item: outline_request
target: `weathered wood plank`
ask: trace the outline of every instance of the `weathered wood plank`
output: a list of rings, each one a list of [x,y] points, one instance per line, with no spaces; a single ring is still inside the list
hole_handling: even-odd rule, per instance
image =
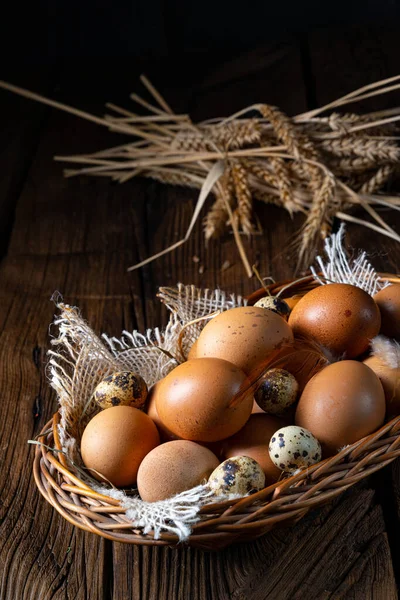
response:
[[[372,490],[356,489],[330,507],[315,512],[293,528],[272,533],[253,543],[238,545],[216,554],[189,549],[146,548],[112,544],[72,528],[38,496],[31,473],[32,451],[24,441],[36,434],[55,408],[54,398],[45,379],[45,353],[48,346],[47,328],[55,308],[47,301],[54,289],[59,289],[69,303],[77,304],[96,331],[118,334],[122,328],[153,326],[165,320],[165,313],[154,296],[158,284],[172,285],[179,281],[224,288],[241,293],[251,292],[258,283],[246,279],[230,236],[205,248],[200,222],[187,246],[138,272],[127,274],[126,267],[181,237],[188,225],[196,197],[194,192],[138,180],[119,187],[101,179],[62,180],[60,166],[50,161],[54,152],[75,152],[107,145],[109,134],[66,115],[52,113],[19,202],[8,255],[0,270],[0,378],[4,402],[0,403],[1,464],[0,549],[1,598],[107,599],[138,598],[157,600],[192,597],[201,599],[313,597],[317,598],[360,597],[395,598],[393,575],[382,513]],[[285,43],[283,51],[262,52],[261,69],[255,68],[261,52],[243,61],[204,72],[203,82],[192,88],[191,94],[178,86],[170,91],[183,108],[190,106],[194,115],[209,116],[213,108],[225,114],[252,102],[263,100],[283,106],[289,113],[305,108],[299,57],[295,47]],[[297,224],[278,210],[266,208],[259,212],[268,234],[245,243],[252,260],[259,260],[261,273],[279,278],[290,276],[293,269],[284,252]],[[240,77],[251,69],[252,84],[247,87]],[[206,269],[202,275],[192,256],[199,256]],[[82,102],[88,109],[91,99],[87,88]],[[68,90],[68,102],[77,98],[77,90]],[[223,261],[230,260],[232,267],[221,273]],[[274,82],[271,100],[268,85]],[[167,85],[162,90],[169,99]]]
[[[355,27],[342,30],[340,37],[335,29],[312,33],[309,38],[309,58],[315,86],[314,92],[318,105],[322,105],[359,87],[398,74],[398,63],[399,45],[397,31],[389,28]],[[399,460],[393,466],[383,472],[377,473],[372,482],[377,492],[378,500],[383,506],[397,582],[400,582],[400,546],[399,542],[400,526],[398,507],[398,491],[400,487],[400,479]],[[396,273],[399,271],[400,257],[400,246],[397,242],[357,225],[348,224],[348,240],[353,249],[362,248],[368,251],[372,263],[379,270]],[[357,104],[350,105],[342,110],[355,110],[363,112],[398,106],[400,101],[399,90],[385,95],[377,96]],[[400,232],[400,212],[384,210],[380,214],[396,231]],[[358,210],[356,216],[365,218],[365,211]],[[398,180],[393,192],[398,193]]]
[[[22,189],[35,153],[47,112],[43,106],[35,105],[13,95],[2,92],[1,100],[0,127],[0,161],[2,166],[0,181],[0,258],[6,253],[13,223],[16,203]],[[43,69],[35,74],[24,73],[24,78],[28,86],[34,79],[37,86],[42,85],[47,93],[52,87],[49,69]],[[12,74],[8,68],[1,73],[5,79]]]
[[[16,269],[9,269],[6,263],[1,270],[2,289],[0,303],[4,320],[0,341],[2,401],[0,412],[1,419],[2,469],[2,489],[0,549],[2,572],[2,598],[16,598],[87,597],[86,590],[93,589],[97,597],[103,598],[103,580],[106,569],[106,544],[101,540],[88,540],[57,515],[38,495],[32,476],[32,447],[26,441],[36,435],[55,409],[54,397],[49,390],[44,371],[44,354],[48,346],[47,325],[53,312],[47,291],[57,272],[60,279],[67,277],[67,271],[71,266],[65,260],[53,266],[48,258],[41,260],[41,265],[20,261]],[[31,285],[15,282],[14,275],[27,280],[35,278]],[[45,281],[44,294],[36,293],[39,279]],[[93,301],[93,310],[89,311],[94,323],[99,312]],[[71,277],[78,277],[77,271],[70,269]],[[9,283],[11,291],[7,291]]]
[[[37,433],[56,408],[45,374],[45,354],[48,347],[48,326],[55,308],[49,300],[55,288],[64,293],[66,301],[79,305],[95,329],[116,332],[132,327],[141,317],[139,311],[137,318],[124,266],[135,258],[135,247],[129,242],[129,206],[124,214],[125,227],[113,207],[117,188],[107,185],[101,189],[78,181],[75,188],[60,176],[60,167],[49,159],[54,152],[55,132],[61,134],[70,124],[66,115],[53,114],[50,120],[18,205],[9,254],[0,271],[0,296],[2,331],[0,339],[2,403],[0,408],[1,422],[2,463],[0,480],[2,489],[0,549],[2,571],[1,598],[110,598],[112,576],[112,544],[76,530],[55,513],[38,495],[32,476],[32,447],[25,442]],[[86,132],[84,126],[79,131],[84,144]],[[72,145],[75,131],[70,128],[69,139]],[[136,306],[141,295],[137,290]],[[97,214],[95,227],[90,226]],[[88,127],[89,140],[92,133]]]

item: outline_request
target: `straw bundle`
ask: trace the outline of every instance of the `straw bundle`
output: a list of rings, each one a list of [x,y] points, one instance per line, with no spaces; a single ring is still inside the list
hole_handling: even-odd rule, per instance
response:
[[[111,113],[100,118],[0,81],[0,87],[66,111],[135,138],[128,143],[90,154],[67,156],[55,156],[56,160],[84,166],[65,170],[65,176],[85,175],[106,176],[122,184],[135,176],[149,177],[168,184],[193,187],[201,190],[191,223],[184,239],[161,252],[132,267],[137,268],[183,244],[188,238],[209,193],[213,193],[215,198],[204,219],[205,240],[219,237],[230,227],[233,231],[237,245],[248,275],[253,274],[239,233],[250,235],[260,231],[254,208],[255,200],[284,207],[291,215],[299,211],[305,215],[305,221],[292,246],[297,251],[299,269],[311,263],[322,239],[329,235],[334,217],[350,222],[360,223],[397,241],[400,237],[376,211],[376,206],[400,210],[400,197],[379,194],[398,168],[400,153],[397,123],[400,119],[400,108],[360,115],[353,113],[338,113],[337,109],[347,104],[400,89],[400,75],[364,87],[322,107],[290,118],[277,108],[266,104],[254,104],[227,118],[214,119],[194,124],[188,114],[175,114],[164,99],[143,75],[140,79],[154,100],[152,104],[134,93],[130,98],[149,113],[144,116],[113,104],[106,104]],[[367,220],[352,216],[351,210],[361,206],[371,219]],[[327,117],[321,115],[333,110]]]

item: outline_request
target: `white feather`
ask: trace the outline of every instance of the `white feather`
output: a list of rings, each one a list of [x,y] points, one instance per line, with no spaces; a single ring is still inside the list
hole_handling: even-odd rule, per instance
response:
[[[393,340],[382,335],[378,335],[372,340],[371,345],[372,355],[378,358],[383,362],[389,366],[390,368],[395,369],[400,367],[400,344]]]

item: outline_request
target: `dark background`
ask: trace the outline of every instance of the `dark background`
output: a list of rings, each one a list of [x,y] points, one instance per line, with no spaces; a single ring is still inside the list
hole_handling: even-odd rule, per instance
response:
[[[6,3],[2,10],[2,32],[0,44],[3,59],[30,63],[55,64],[59,61],[74,58],[94,58],[127,57],[145,60],[180,57],[187,59],[192,54],[216,52],[220,54],[242,51],[268,41],[272,41],[289,32],[301,35],[321,27],[378,24],[387,25],[396,23],[400,16],[399,2],[395,0],[361,0],[327,2],[313,1],[262,1],[234,2],[206,0],[199,2],[162,0],[118,1],[103,0],[93,1],[42,1]]]
[[[291,529],[276,530],[252,544],[235,545],[217,554],[115,544],[72,527],[39,494],[32,477],[33,450],[24,442],[38,434],[58,406],[47,381],[48,324],[52,321],[55,306],[48,300],[57,288],[68,303],[78,306],[95,331],[118,335],[122,329],[142,331],[165,322],[166,315],[155,295],[159,286],[182,282],[249,295],[259,284],[246,278],[231,235],[205,246],[200,220],[188,244],[142,269],[127,274],[126,267],[157,252],[181,238],[188,227],[198,192],[138,178],[119,187],[102,178],[62,178],[62,164],[52,161],[53,155],[94,151],[124,142],[124,138],[87,122],[0,90],[0,502],[0,600],[127,600],[202,600],[325,599],[396,600],[400,576],[400,464],[399,460],[347,491],[334,503],[312,513]],[[260,2],[234,3],[201,2],[84,3],[55,1],[7,4],[0,16],[0,78],[96,114],[103,114],[106,100],[131,108],[130,91],[144,92],[136,77],[145,71],[176,111],[189,111],[194,120],[227,115],[255,102],[273,103],[292,115],[323,104],[364,85],[400,72],[400,10],[397,2]],[[244,242],[251,263],[259,262],[259,272],[282,280],[293,276],[293,266],[284,252],[303,219],[298,215],[293,221],[278,207],[259,205],[257,210],[265,235]],[[377,269],[398,272],[399,245],[362,227],[352,226],[347,230],[349,247],[366,249]],[[348,109],[377,110],[400,105],[399,94],[388,94]],[[392,227],[400,231],[400,215],[384,213]],[[205,270],[192,260],[196,254]],[[220,270],[227,259],[232,267]]]

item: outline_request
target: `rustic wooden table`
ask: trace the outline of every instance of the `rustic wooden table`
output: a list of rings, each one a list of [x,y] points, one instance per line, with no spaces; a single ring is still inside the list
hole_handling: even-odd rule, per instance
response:
[[[49,324],[54,314],[51,294],[58,289],[68,303],[78,305],[95,330],[112,333],[164,323],[167,315],[155,297],[157,286],[183,282],[220,288],[245,294],[254,290],[258,282],[246,279],[231,236],[205,247],[200,222],[187,245],[141,270],[127,274],[126,267],[179,239],[189,223],[197,193],[138,179],[120,186],[103,179],[63,179],[61,165],[52,161],[53,154],[95,150],[112,144],[118,138],[91,124],[2,92],[0,96],[0,243],[3,256],[0,273],[1,322],[0,483],[0,583],[2,600],[96,599],[214,599],[359,598],[396,599],[400,571],[400,461],[350,491],[331,505],[312,513],[293,528],[274,531],[258,541],[232,547],[217,554],[188,549],[136,547],[113,543],[73,528],[40,497],[32,477],[33,450],[26,440],[35,436],[56,409],[55,396],[47,383],[45,371]],[[189,110],[195,119],[225,115],[259,100],[277,105],[291,114],[328,101],[359,86],[399,71],[398,31],[359,28],[290,37],[234,59],[220,57],[209,64],[193,56],[190,70],[183,61],[147,70],[176,110]],[[96,67],[80,64],[71,69],[9,71],[4,78],[80,107],[100,112],[104,101],[128,102],[139,69],[127,64],[117,70],[112,62]],[[293,266],[285,249],[300,222],[275,207],[258,207],[265,234],[245,242],[250,259],[258,262],[261,273],[280,279],[292,276]],[[397,272],[400,247],[361,228],[350,227],[350,244],[368,249],[377,268]],[[369,106],[396,106],[396,99],[385,97]],[[400,219],[389,216],[390,222],[400,230]],[[227,259],[232,266],[223,272],[220,267]]]

